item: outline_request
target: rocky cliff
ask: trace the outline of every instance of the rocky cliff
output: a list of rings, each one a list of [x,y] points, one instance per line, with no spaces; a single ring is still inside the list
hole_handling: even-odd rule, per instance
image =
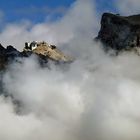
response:
[[[114,14],[109,13],[105,13],[102,15],[101,24],[101,28],[98,35],[96,39],[99,40],[105,45],[106,49],[113,48],[111,49],[120,50],[135,48],[139,48],[140,46],[140,15],[127,16],[121,16],[117,14],[116,15]]]

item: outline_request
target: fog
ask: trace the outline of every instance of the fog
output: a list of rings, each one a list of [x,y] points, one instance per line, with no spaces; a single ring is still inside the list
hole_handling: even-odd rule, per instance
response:
[[[20,104],[14,104],[11,98],[6,98],[1,95],[0,98],[0,139],[5,140],[58,140],[136,140],[140,140],[140,135],[139,131],[140,127],[140,110],[139,112],[140,98],[140,65],[139,56],[138,56],[132,52],[124,52],[117,56],[113,56],[104,52],[102,48],[105,47],[99,42],[94,43],[93,38],[97,33],[97,31],[100,27],[93,1],[89,0],[77,0],[70,8],[61,20],[51,23],[44,23],[37,25],[29,25],[30,23],[25,23],[13,25],[7,25],[7,26],[0,35],[1,39],[5,45],[10,42],[14,42],[17,48],[21,49],[24,42],[28,39],[39,40],[43,40],[56,43],[63,51],[75,58],[74,62],[70,64],[56,65],[50,62],[49,64],[49,69],[40,67],[36,57],[32,56],[29,58],[22,59],[20,63],[15,62],[9,65],[7,70],[4,74],[3,80],[4,88],[4,92],[12,96]],[[31,26],[30,31],[26,28]]]

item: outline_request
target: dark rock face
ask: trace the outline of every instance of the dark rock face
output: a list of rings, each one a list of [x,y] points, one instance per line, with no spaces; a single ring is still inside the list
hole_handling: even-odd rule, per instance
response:
[[[106,49],[112,48],[113,49],[117,50],[130,49],[136,47],[140,47],[140,15],[135,15],[126,17],[109,13],[105,13],[102,15],[101,24],[101,28],[99,32],[98,36],[96,39],[101,41],[106,47]]]
[[[1,70],[5,69],[6,65],[11,61],[13,61],[15,58],[23,56],[21,54],[21,53],[12,46],[7,46],[7,48],[4,48],[0,43],[0,70]]]
[[[8,48],[4,48],[0,43],[0,71],[3,70],[5,70],[6,66],[13,61],[15,61],[19,58],[30,57],[32,54],[33,56],[33,52],[27,52],[29,51],[25,52],[27,51],[20,52],[12,46],[10,45],[6,47]],[[41,65],[45,65],[48,61],[48,58],[46,57],[42,57],[44,56],[34,54],[35,55],[37,56],[38,60]]]
[[[4,68],[7,63],[8,56],[7,58],[6,54],[6,50],[0,43],[0,70]]]
[[[17,57],[20,56],[20,52],[12,46],[10,44],[8,47],[7,45],[6,51],[6,55],[9,56]]]

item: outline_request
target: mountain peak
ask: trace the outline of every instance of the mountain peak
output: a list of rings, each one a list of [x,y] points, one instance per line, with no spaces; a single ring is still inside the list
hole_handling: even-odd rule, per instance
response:
[[[17,58],[20,58],[29,57],[33,54],[37,56],[37,59],[38,57],[41,64],[47,63],[50,60],[57,62],[68,63],[73,61],[72,58],[66,55],[61,51],[54,45],[51,45],[45,42],[39,42],[33,41],[29,43],[26,42],[23,51],[18,51],[17,49],[10,45],[5,48],[0,44],[0,69],[4,69],[7,64],[11,61],[14,61],[16,57]]]

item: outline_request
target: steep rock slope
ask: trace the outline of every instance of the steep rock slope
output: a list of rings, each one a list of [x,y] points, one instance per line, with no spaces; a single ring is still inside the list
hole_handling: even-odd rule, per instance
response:
[[[126,17],[118,15],[118,14],[105,13],[102,15],[101,24],[101,28],[98,35],[96,39],[101,41],[106,47],[106,49],[112,48],[113,49],[118,50],[129,49],[137,47],[137,48],[140,47],[140,15],[135,15]]]

